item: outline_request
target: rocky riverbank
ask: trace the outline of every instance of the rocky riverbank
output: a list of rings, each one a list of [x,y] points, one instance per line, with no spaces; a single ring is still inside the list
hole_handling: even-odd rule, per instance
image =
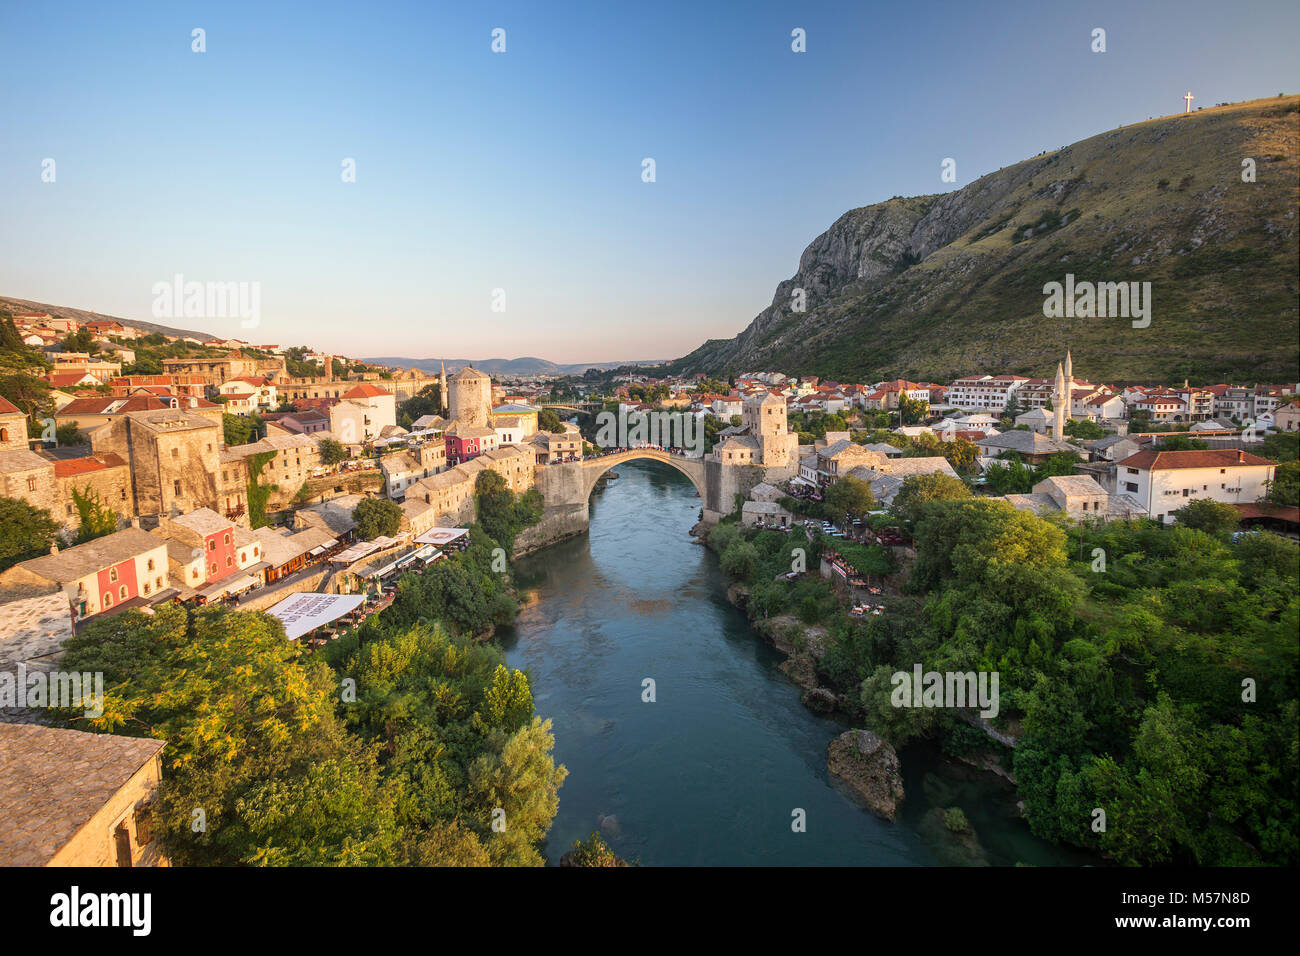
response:
[[[870,730],[850,730],[831,741],[828,747],[827,770],[843,781],[849,789],[868,809],[885,819],[895,821],[899,806],[905,797],[899,758],[893,747]]]

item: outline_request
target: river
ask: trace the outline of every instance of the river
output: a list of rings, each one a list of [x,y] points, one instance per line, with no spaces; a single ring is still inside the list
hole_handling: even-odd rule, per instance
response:
[[[901,755],[907,796],[898,824],[883,821],[856,806],[826,773],[826,745],[847,726],[804,709],[798,689],[777,669],[783,658],[752,631],[745,616],[728,602],[717,556],[688,537],[701,505],[689,481],[665,464],[636,462],[617,466],[620,477],[603,484],[592,494],[590,532],[519,559],[515,569],[525,607],[513,626],[498,633],[510,665],[528,671],[538,714],[553,721],[556,759],[569,769],[545,852],[552,864],[578,839],[600,830],[616,854],[644,865],[929,865],[943,862],[922,821],[930,805],[961,806],[972,823],[988,863],[1045,865],[1080,862],[1078,856],[1036,840],[1013,814],[1009,790],[983,774],[966,773],[927,747],[909,747]],[[645,678],[654,680],[655,702],[642,701]],[[805,832],[792,829],[796,809],[804,811]]]

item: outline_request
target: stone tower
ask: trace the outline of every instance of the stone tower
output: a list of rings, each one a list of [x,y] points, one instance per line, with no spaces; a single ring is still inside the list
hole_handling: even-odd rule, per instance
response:
[[[1070,350],[1067,347],[1067,355],[1065,359],[1064,372],[1067,391],[1067,398],[1072,401],[1072,386],[1073,382],[1072,361]],[[1069,410],[1067,407],[1067,414]]]
[[[440,361],[440,374],[439,378],[440,390],[440,411],[445,417],[447,413],[449,399],[448,394],[448,386],[445,368],[445,361]]]
[[[746,400],[743,409],[743,424],[748,427],[749,434],[758,444],[757,464],[774,467],[788,467],[797,464],[798,436],[787,432],[787,409],[783,399],[769,392],[761,398]]]
[[[471,367],[467,366],[450,377],[448,394],[449,410],[449,418],[465,425],[484,427],[490,426],[491,399],[491,381],[488,375]]]
[[[1066,414],[1066,406],[1069,401],[1065,376],[1062,366],[1058,363],[1053,396],[1053,438],[1058,441],[1062,441],[1064,434],[1064,426]]]

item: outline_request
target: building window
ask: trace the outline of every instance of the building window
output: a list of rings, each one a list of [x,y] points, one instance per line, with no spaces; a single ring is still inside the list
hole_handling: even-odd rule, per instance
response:
[[[109,574],[109,578],[110,582],[116,582],[118,579],[118,572],[116,568],[111,568]]]
[[[171,456],[174,460],[179,458],[179,450],[176,446],[171,449]]]
[[[226,560],[226,566],[229,567],[233,565],[233,557],[227,555]]]
[[[174,479],[173,484],[174,495],[179,496],[181,493],[181,481],[178,479]]]
[[[119,587],[119,596],[121,600],[126,600],[128,596],[128,587],[124,584]]]
[[[224,538],[224,544],[229,545],[231,542],[231,537],[229,533],[225,533]]]
[[[32,477],[27,478],[28,491],[35,491],[37,486],[37,480]]]
[[[208,551],[216,551],[216,541],[211,539],[208,543]]]
[[[155,568],[155,560],[151,558],[147,562],[147,570],[152,572]]]
[[[113,603],[113,598],[111,592],[104,592],[102,603],[105,610],[111,607]]]

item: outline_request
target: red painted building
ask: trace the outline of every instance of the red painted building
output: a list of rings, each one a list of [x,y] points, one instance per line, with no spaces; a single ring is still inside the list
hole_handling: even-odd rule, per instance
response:
[[[464,462],[481,454],[478,437],[451,435],[445,435],[446,452],[448,464]]]
[[[168,519],[166,531],[169,536],[195,544],[201,538],[204,555],[204,583],[216,582],[238,571],[239,566],[232,522],[211,509],[201,508],[186,514]],[[178,529],[184,529],[188,534],[179,533]]]

